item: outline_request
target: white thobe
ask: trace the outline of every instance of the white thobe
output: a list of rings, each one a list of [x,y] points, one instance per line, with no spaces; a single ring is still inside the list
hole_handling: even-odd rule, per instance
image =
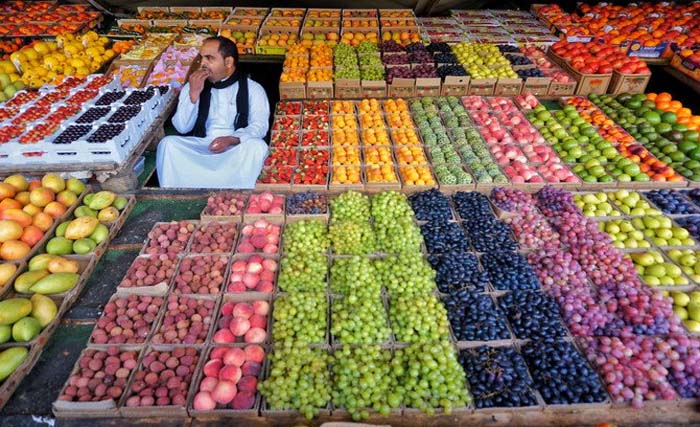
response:
[[[234,129],[234,121],[236,117],[236,96],[238,89],[238,82],[224,89],[212,89],[209,113],[206,123],[206,138],[194,137],[169,136],[160,141],[157,150],[156,164],[160,187],[193,188],[224,188],[253,189],[268,153],[268,146],[262,138],[266,135],[269,125],[269,105],[267,95],[261,85],[248,79],[249,105],[248,126],[244,128]],[[199,101],[191,103],[188,82],[181,91],[176,112],[172,119],[172,123],[178,132],[184,134],[193,130],[197,118]],[[216,137],[233,136],[240,138],[240,143],[222,153],[215,154],[208,149],[209,145]]]

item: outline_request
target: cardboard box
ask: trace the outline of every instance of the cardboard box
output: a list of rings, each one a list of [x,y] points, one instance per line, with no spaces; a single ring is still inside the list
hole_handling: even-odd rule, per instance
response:
[[[517,77],[516,79],[510,78],[499,78],[495,86],[494,91],[494,95],[499,96],[513,96],[518,95],[522,92],[523,81]]]
[[[387,86],[385,81],[374,81],[362,80],[361,83],[362,94],[361,92],[362,97],[373,98],[382,98],[386,97],[387,91]]]
[[[194,19],[192,20],[188,20],[188,26],[196,28],[208,28],[217,32],[219,31],[223,20],[205,19]]]
[[[685,75],[697,81],[700,81],[700,66],[696,65],[690,61],[681,57],[678,53],[674,53],[670,63],[671,67],[676,69]]]
[[[371,9],[343,9],[342,14],[343,18],[377,18],[378,14],[377,9],[373,8]]]
[[[567,64],[567,72],[573,76],[577,83],[575,94],[580,95],[587,95],[592,93],[601,95],[606,93],[612,78],[612,73],[608,74],[584,74],[574,69]]]
[[[465,95],[469,92],[470,80],[470,76],[446,76],[442,83],[441,90],[441,95],[446,96],[454,95],[455,96]]]
[[[232,13],[232,16],[244,16],[264,18],[269,13],[269,8],[263,7],[235,7]]]
[[[279,87],[280,99],[302,99],[306,98],[306,85],[301,82],[280,82]]]
[[[415,92],[416,96],[439,96],[441,91],[441,78],[416,78],[415,88]]]
[[[549,90],[552,79],[548,77],[530,77],[524,81],[521,93],[524,94],[528,92],[536,96],[546,96],[549,94]]]
[[[577,83],[575,82],[565,83],[553,81],[550,84],[547,95],[550,96],[562,96],[573,95],[575,92]]]
[[[495,77],[490,79],[471,79],[469,87],[468,94],[471,95],[492,96],[494,93],[495,87],[498,81]]]
[[[651,78],[651,74],[625,74],[621,73],[614,69],[608,90],[608,93],[613,94],[627,93],[636,94],[643,94]]]
[[[312,99],[328,99],[333,98],[334,90],[333,82],[307,82],[306,93],[306,97]]]
[[[393,78],[392,83],[387,86],[388,90],[388,97],[392,98],[395,97],[410,97],[415,96],[415,85],[416,81],[415,79],[401,78]]]
[[[362,92],[361,83],[359,79],[339,79],[335,81],[335,97],[343,99],[357,99],[362,98]]]

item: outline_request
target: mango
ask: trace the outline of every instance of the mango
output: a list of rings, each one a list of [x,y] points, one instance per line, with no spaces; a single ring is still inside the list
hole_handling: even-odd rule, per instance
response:
[[[83,199],[83,203],[86,207],[89,206],[95,195],[95,193],[90,193],[86,195],[85,196]]]
[[[28,265],[28,269],[31,271],[42,270],[46,270],[50,261],[55,257],[55,255],[49,254],[40,254],[35,256],[29,261]]]
[[[87,204],[89,208],[95,210],[99,210],[103,209],[112,205],[115,200],[116,196],[113,192],[109,191],[101,191],[94,194],[94,195]]]
[[[0,302],[0,325],[10,325],[22,318],[30,314],[32,309],[32,305],[29,299],[23,298],[11,298]]]
[[[96,248],[97,244],[92,239],[86,238],[82,238],[75,241],[73,245],[73,253],[81,255],[86,254],[92,252]]]
[[[109,235],[109,229],[103,224],[99,224],[96,228],[94,232],[89,236],[89,238],[99,244],[108,239]]]
[[[16,292],[21,293],[29,293],[30,288],[36,283],[40,280],[49,275],[48,271],[44,269],[40,270],[32,270],[24,273],[17,277],[14,283],[14,288]]]
[[[118,219],[119,215],[119,211],[114,207],[110,206],[99,211],[97,218],[100,222],[105,223],[110,223]]]
[[[65,233],[65,231],[70,223],[70,221],[66,221],[58,225],[55,231],[56,236],[59,237],[64,237]]]
[[[77,261],[60,257],[54,257],[48,264],[47,268],[50,273],[60,273],[64,272],[73,273],[77,273],[79,270],[79,264]]]
[[[26,317],[21,319],[12,326],[12,337],[15,342],[26,342],[31,341],[35,337],[41,332],[42,328],[38,320],[32,317]]]
[[[97,217],[97,212],[93,210],[86,206],[81,206],[77,208],[76,208],[74,212],[74,216],[77,218],[84,217]]]
[[[86,186],[83,182],[75,178],[69,178],[66,182],[66,188],[71,191],[77,195],[81,194],[81,193],[85,190]]]
[[[126,206],[128,202],[127,198],[121,196],[117,196],[112,204],[113,208],[114,207],[120,211],[123,210]]]
[[[4,380],[12,374],[25,360],[28,354],[28,349],[25,347],[12,347],[0,353],[0,381]]]
[[[30,289],[31,292],[47,295],[48,294],[57,294],[65,292],[69,290],[75,286],[80,276],[76,273],[54,273],[43,278],[35,284]]]
[[[46,326],[53,321],[57,314],[58,308],[55,302],[49,297],[39,294],[34,294],[30,299],[32,306],[31,317],[35,318],[38,321],[42,328]]]
[[[6,284],[9,280],[15,273],[18,267],[14,264],[8,263],[2,263],[0,266],[0,287]]]
[[[83,217],[77,218],[71,221],[67,228],[65,232],[65,238],[69,239],[74,240],[85,238],[92,234],[95,229],[99,223],[99,220],[96,218],[88,216],[89,217]]]
[[[73,241],[64,237],[53,237],[47,244],[46,248],[46,252],[53,255],[67,255],[73,253]]]
[[[4,326],[0,326],[0,344],[2,344],[6,342],[11,338],[12,328],[11,326],[7,325],[2,325]]]

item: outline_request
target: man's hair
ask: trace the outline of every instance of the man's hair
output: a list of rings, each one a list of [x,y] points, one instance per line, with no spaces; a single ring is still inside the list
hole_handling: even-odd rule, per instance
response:
[[[218,51],[225,60],[228,57],[233,57],[234,61],[234,65],[237,66],[238,64],[239,55],[236,44],[228,38],[220,36],[214,36],[206,39],[205,38],[205,42],[210,41],[217,41],[219,44]]]

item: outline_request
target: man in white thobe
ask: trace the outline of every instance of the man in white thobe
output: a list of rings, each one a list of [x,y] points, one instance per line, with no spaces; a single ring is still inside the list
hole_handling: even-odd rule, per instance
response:
[[[230,188],[253,189],[268,153],[268,147],[263,139],[269,127],[269,105],[267,96],[262,86],[236,70],[238,54],[235,44],[227,38],[213,37],[206,40],[200,50],[202,65],[198,71],[193,72],[180,94],[177,110],[171,121],[180,134],[191,134],[195,136],[169,136],[160,141],[157,151],[157,170],[160,187],[199,188]],[[242,85],[243,78],[247,84]]]

